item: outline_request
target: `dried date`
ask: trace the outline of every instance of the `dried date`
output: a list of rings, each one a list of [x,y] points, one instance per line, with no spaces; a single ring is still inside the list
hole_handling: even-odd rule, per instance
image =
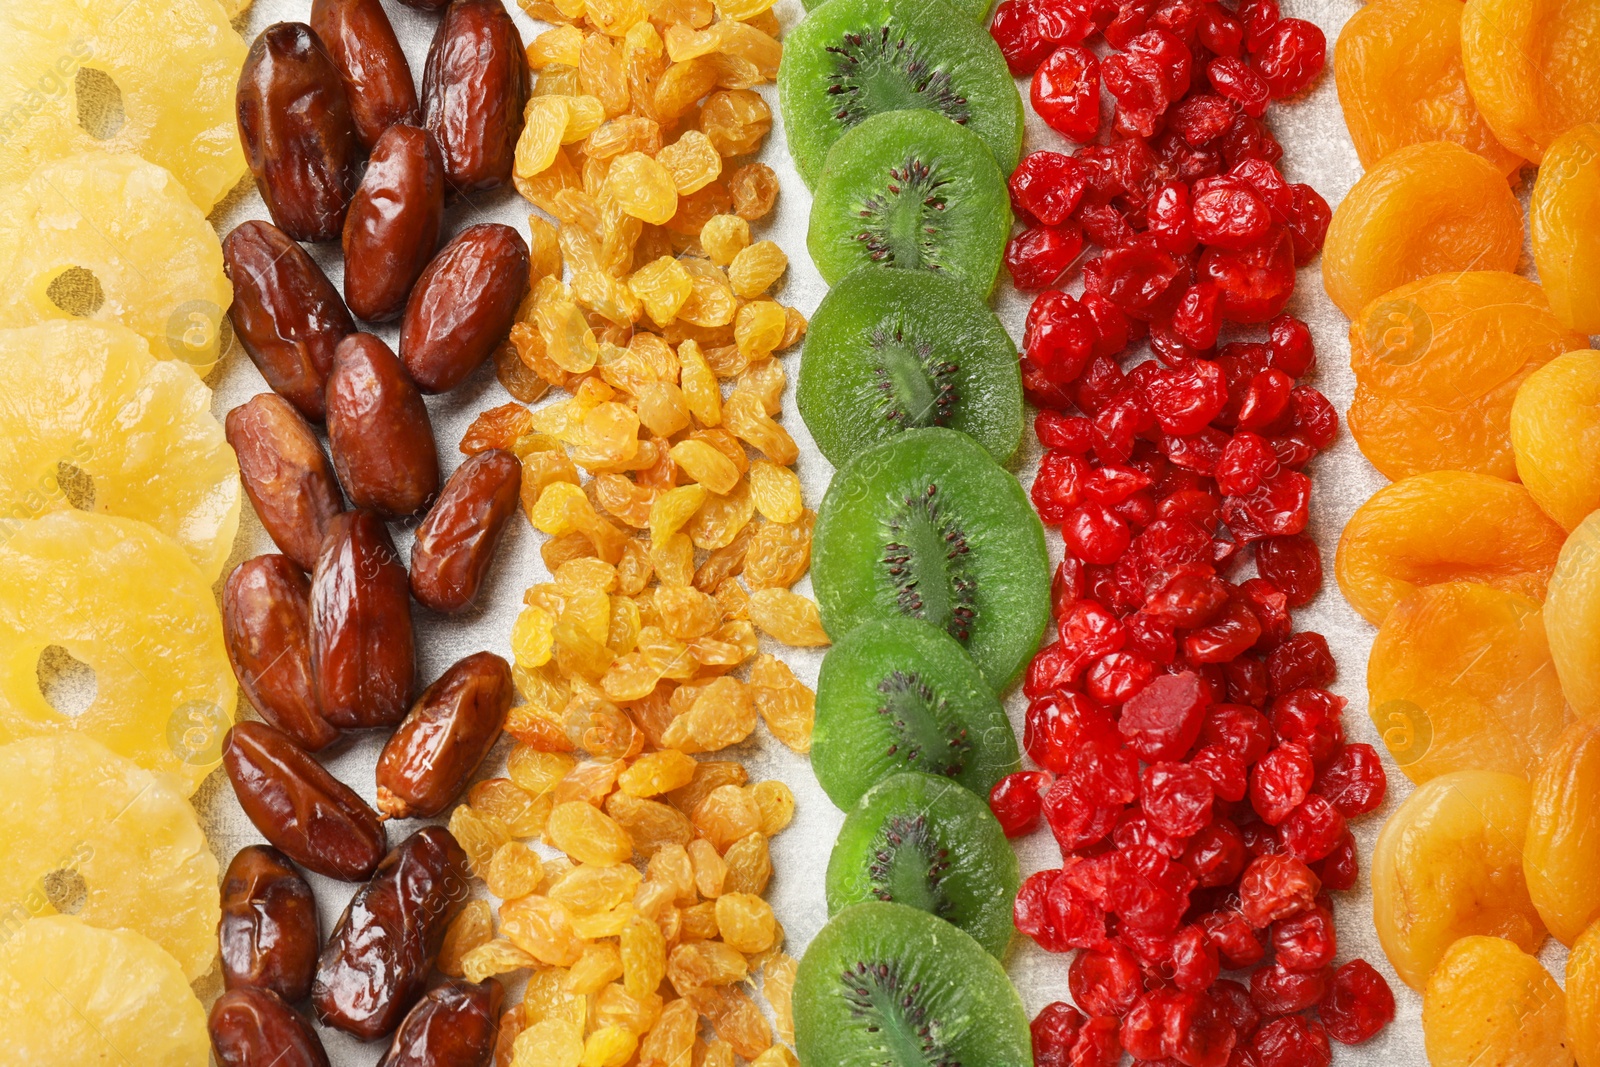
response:
[[[428,818],[439,814],[455,799],[496,742],[515,693],[510,666],[501,656],[481,651],[461,659],[424,691],[414,708],[386,744],[377,763],[377,808],[384,816],[396,818]]]
[[[274,393],[263,393],[230,411],[225,420],[225,434],[238,459],[242,483],[261,522],[279,549],[307,572],[315,566],[325,536],[332,522],[345,508],[331,465],[311,427],[287,400]]]
[[[450,614],[462,611],[474,604],[506,524],[518,507],[522,465],[513,453],[493,448],[469,457],[451,476],[417,531],[411,557],[411,590],[418,601],[438,612]]]
[[[311,888],[282,852],[269,846],[253,845],[240,850],[227,868],[221,888],[221,917],[218,934],[225,988],[266,988],[291,1004],[309,997],[320,948],[316,904]]]
[[[329,1061],[320,1040],[307,1020],[271,991],[254,988],[238,988],[224,993],[213,1006],[208,1019],[208,1029],[218,1067],[328,1067]]]
[[[310,23],[342,77],[356,134],[363,147],[371,150],[388,127],[398,123],[415,124],[420,110],[410,69],[391,23],[378,0],[313,0]]]
[[[317,707],[310,655],[310,582],[302,570],[285,555],[267,554],[241,563],[230,575],[224,589],[222,618],[225,642],[232,668],[248,700],[264,718],[309,752],[321,750],[341,735],[338,729],[327,722]]]
[[[342,728],[391,727],[403,719],[409,709],[415,685],[415,652],[407,575],[384,525],[371,511],[355,511],[335,519],[313,576],[311,596],[311,660],[319,707],[328,721]]]
[[[458,384],[490,356],[511,330],[519,304],[528,289],[530,258],[527,244],[513,228],[499,224],[477,224],[463,231],[438,252],[419,277],[405,309],[400,338],[400,356],[420,389],[427,393],[445,392]]]
[[[388,519],[413,515],[427,506],[438,491],[440,475],[431,424],[421,396],[401,362],[382,340],[370,334],[357,333],[345,339],[338,347],[327,387],[327,426],[332,458],[341,485],[355,506],[372,509]]]
[[[378,1067],[485,1067],[498,1038],[503,989],[497,980],[490,978],[480,984],[454,981],[431,990],[405,1017]]]
[[[425,125],[439,141],[449,182],[459,193],[494,188],[509,182],[530,88],[530,78],[521,35],[500,0],[454,0],[447,7],[431,43],[424,71],[421,101]]]
[[[345,295],[353,314],[367,321],[386,321],[398,317],[405,310],[407,298],[435,252],[443,219],[445,190],[442,159],[431,133],[412,125],[393,125],[378,139],[347,216],[343,233]]]

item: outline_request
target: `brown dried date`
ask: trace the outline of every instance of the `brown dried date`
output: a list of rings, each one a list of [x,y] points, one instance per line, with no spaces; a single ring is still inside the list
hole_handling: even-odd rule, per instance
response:
[[[267,554],[241,563],[229,576],[223,592],[223,631],[230,662],[244,693],[262,717],[308,751],[319,751],[340,736],[339,730],[326,721],[317,707],[310,655],[310,582],[302,570],[285,555]]]
[[[493,188],[509,182],[530,88],[530,78],[521,35],[500,0],[454,0],[448,6],[431,43],[425,67],[422,89],[423,124],[435,135],[443,154],[447,178],[458,193]]]
[[[443,220],[445,191],[442,158],[432,135],[417,126],[393,124],[378,140],[347,215],[343,235],[345,295],[354,314],[367,321],[388,321],[403,313],[410,292],[435,252]]]
[[[376,767],[376,807],[387,818],[428,818],[439,814],[455,799],[497,740],[515,692],[510,666],[502,657],[489,652],[477,652],[458,661],[427,689],[382,750]]]
[[[387,128],[398,123],[414,124],[418,117],[418,102],[410,69],[389,19],[378,0],[313,0],[310,17],[311,27],[323,43],[331,61],[342,77],[355,131],[361,145],[370,151]]]
[[[338,237],[358,177],[361,151],[342,77],[312,27],[296,21],[271,24],[254,40],[241,70],[236,97],[237,125],[247,161],[275,223],[294,240],[321,241]]]
[[[312,1003],[320,1022],[369,1041],[392,1032],[422,994],[448,925],[470,894],[466,854],[445,828],[432,825],[413,834],[389,853],[368,882],[358,889],[323,950],[313,988]]]
[[[344,503],[331,466],[312,428],[287,400],[274,393],[262,393],[230,411],[225,420],[225,434],[237,457],[243,486],[266,531],[284,554],[308,572],[315,566],[324,539],[333,519],[344,511]]]
[[[229,865],[222,882],[219,945],[225,988],[266,988],[291,1004],[309,997],[320,948],[316,905],[312,890],[283,853],[269,846],[253,845],[240,850]]]
[[[216,1001],[209,1015],[208,1028],[218,1067],[328,1067],[329,1061],[321,1042],[308,1021],[271,991],[257,988],[238,988],[226,992]]]
[[[338,291],[306,251],[285,233],[265,220],[250,220],[236,227],[222,243],[225,270],[233,285],[234,299],[229,309],[230,320],[249,357],[275,392],[287,398],[306,419],[320,423],[325,412],[324,387],[337,343],[355,330],[355,324]]]
[[[474,604],[509,518],[517,511],[522,466],[513,453],[492,449],[470,456],[448,479],[439,497],[418,529],[411,554],[411,590],[418,601],[436,611],[448,614],[463,611]]]
[[[311,582],[311,661],[319,707],[328,721],[342,728],[391,727],[403,719],[410,707],[415,685],[415,653],[407,576],[385,526],[372,511],[355,511],[337,518],[330,530]]]
[[[522,236],[506,225],[485,223],[464,230],[439,251],[420,276],[406,306],[399,343],[400,356],[421,391],[437,394],[453,388],[490,356],[511,330],[519,304],[528,289],[530,254]]]
[[[334,465],[341,485],[355,506],[374,510],[387,518],[399,518],[418,513],[430,503],[439,489],[440,473],[431,424],[421,396],[402,363],[379,337],[358,332],[345,339],[338,347],[327,387],[327,430]]]
[[[455,980],[431,990],[405,1017],[378,1067],[485,1067],[497,1041],[503,989],[496,979],[490,978],[480,984]]]
[[[279,731],[263,723],[248,721],[234,725],[224,742],[223,763],[241,808],[264,837],[296,863],[320,874],[347,881],[359,881],[370,876],[383,858],[387,843],[386,832],[376,813],[357,795]]]

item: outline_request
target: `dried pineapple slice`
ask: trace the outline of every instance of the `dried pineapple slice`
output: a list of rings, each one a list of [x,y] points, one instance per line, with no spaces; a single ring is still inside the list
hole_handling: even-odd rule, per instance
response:
[[[218,866],[190,803],[165,781],[85,736],[65,734],[27,739],[0,747],[0,850],[7,858],[0,866],[0,902],[18,902],[33,917],[65,910],[89,925],[105,929],[129,928],[155,941],[177,961],[190,981],[206,973],[216,954],[216,928],[220,915],[217,892]]]
[[[171,173],[138,157],[94,151],[49,162],[0,199],[0,327],[21,327],[52,319],[83,318],[122,323],[144,337],[156,358],[179,358],[203,376],[218,360],[219,329],[233,290],[223,271],[220,239]]]
[[[47,734],[81,731],[150,771],[171,774],[186,797],[220,761],[221,741],[233,720],[237,688],[223,644],[220,616],[210,587],[178,544],[142,522],[67,509],[21,523],[0,525],[0,719],[0,743]],[[39,657],[54,644],[95,670],[96,697],[80,714],[70,718],[53,708],[39,688]]]
[[[241,495],[237,461],[209,407],[212,393],[191,370],[176,361],[155,361],[142,338],[119,325],[69,320],[0,332],[0,517],[28,517],[73,506],[145,521],[179,542],[207,580],[216,580],[229,554],[238,525]]]
[[[0,1033],[5,1035],[6,1062],[41,1067],[80,1067],[97,1064],[136,1064],[140,1067],[206,1067],[209,1048],[205,1012],[176,963],[154,943],[133,931],[103,931],[68,916],[50,916],[26,921],[0,945]]]
[[[95,148],[140,156],[171,171],[203,213],[208,213],[239,181],[247,169],[234,122],[234,92],[247,47],[228,19],[245,5],[234,0],[10,0],[0,8],[0,185],[21,183],[41,164]]]

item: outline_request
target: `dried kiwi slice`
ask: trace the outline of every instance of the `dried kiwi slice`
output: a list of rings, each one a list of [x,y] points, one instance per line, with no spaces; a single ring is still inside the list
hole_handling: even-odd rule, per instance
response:
[[[966,933],[923,911],[893,903],[869,902],[851,906],[833,917],[810,944],[798,968],[793,995],[794,1032],[799,1060],[804,1067],[1024,1067],[1032,1062],[1028,1015],[1000,964]]]
[[[965,129],[926,110],[887,112],[866,120],[836,141],[818,185],[811,209],[807,240],[812,259],[825,280],[834,285],[854,269],[866,266],[929,271],[961,280],[982,299],[993,289],[1013,220],[1005,177],[979,139]]]
[[[992,5],[992,0],[948,0],[956,10],[976,20],[983,25],[987,25],[987,17]],[[804,7],[808,12],[822,5],[826,0],[804,0]]]
[[[849,809],[884,778],[908,769],[944,776],[985,797],[998,779],[1018,768],[1019,758],[1014,733],[1001,705],[981,673],[951,637],[927,624],[907,618],[867,621],[834,644],[824,658],[818,680],[812,752],[813,770],[824,790],[839,808]]]
[[[969,434],[999,462],[1008,460],[1018,447],[1023,425],[1022,396],[1016,347],[992,311],[958,282],[924,271],[886,271],[868,267],[854,271],[827,293],[810,322],[797,385],[797,399],[801,414],[823,454],[837,466],[870,445],[908,429],[943,425]]]
[[[1013,904],[1020,882],[1019,864],[999,824],[983,799],[949,779],[907,771],[887,777],[866,793],[847,817],[831,855],[826,877],[826,896],[830,915],[856,903],[875,899],[913,906],[951,922],[973,936],[990,954],[1002,960],[1013,936]]]
[[[814,189],[821,177],[830,146],[847,130],[878,113],[924,108],[966,126],[988,145],[999,166],[1008,174],[1020,158],[1023,124],[1022,102],[998,45],[971,15],[984,0],[964,0],[953,6],[942,0],[833,0],[815,9],[787,36],[779,74],[780,105],[790,149],[802,178]]]
[[[837,641],[865,621],[909,616],[929,622],[961,642],[992,689],[1002,690],[1015,680],[1035,650],[1049,617],[1049,575],[1043,528],[1018,482],[967,435],[941,427],[906,431],[856,455],[835,476],[820,507],[813,548],[813,583],[825,629]]]

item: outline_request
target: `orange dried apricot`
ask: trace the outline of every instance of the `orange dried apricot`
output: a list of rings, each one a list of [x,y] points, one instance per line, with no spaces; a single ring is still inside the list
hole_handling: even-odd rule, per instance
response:
[[[1334,48],[1334,71],[1343,115],[1363,167],[1370,167],[1396,149],[1422,141],[1450,140],[1485,158],[1502,174],[1514,174],[1524,161],[1495,138],[1468,90],[1461,45],[1463,4],[1458,0],[1373,0],[1350,15]]]
[[[1557,137],[1578,124],[1600,120],[1600,66],[1595,63],[1595,42],[1600,39],[1600,6],[1589,0],[1470,0],[1464,6],[1460,29],[1462,58],[1468,87],[1483,117],[1501,144],[1537,164]]]
[[[1593,1067],[1600,1064],[1600,922],[1588,927],[1573,946],[1566,964],[1566,994],[1568,999],[1566,1029],[1568,1047],[1575,1054],[1580,1067]]]
[[[1399,287],[1369,302],[1351,326],[1351,364],[1358,382],[1348,418],[1351,433],[1364,455],[1385,476],[1395,479],[1431,470],[1464,470],[1510,479],[1517,475],[1509,434],[1510,409],[1518,387],[1531,372],[1563,353],[1586,345],[1586,338],[1560,325],[1537,283],[1502,271],[1469,271],[1430,276]]]
[[[1600,805],[1600,726],[1589,721],[1571,724],[1545,758],[1533,782],[1531,815],[1524,850],[1524,872],[1530,895],[1546,927],[1561,943],[1571,946],[1600,915]]]
[[[1416,783],[1456,770],[1494,770],[1532,778],[1568,721],[1566,706],[1551,661],[1539,603],[1524,596],[1475,583],[1451,582],[1418,589],[1388,612],[1374,641],[1368,663],[1369,714],[1400,769]]]
[[[1585,334],[1600,333],[1600,124],[1586,123],[1575,127],[1560,136],[1547,149],[1533,189],[1529,212],[1533,256],[1554,314],[1566,325]]]
[[[1593,513],[1577,526],[1567,538],[1550,579],[1544,609],[1544,618],[1553,661],[1568,702],[1580,717],[1600,720],[1600,645],[1594,638],[1600,631],[1600,535],[1600,512]]]
[[[1322,253],[1324,287],[1335,304],[1353,320],[1370,301],[1409,282],[1442,272],[1472,270],[1515,271],[1522,249],[1522,210],[1501,173],[1485,159],[1450,141],[1429,141],[1398,148],[1369,169],[1334,211]]]
[[[1451,946],[1426,984],[1422,1010],[1425,1048],[1430,1065],[1439,1067],[1571,1067],[1574,1058],[1565,1043],[1566,996],[1538,960],[1512,942],[1497,937],[1464,937]]]
[[[1600,505],[1600,468],[1593,460],[1600,451],[1600,354],[1587,349],[1558,357],[1529,375],[1518,391],[1512,407],[1510,429],[1518,475],[1541,509],[1570,531]]]
[[[1560,552],[1565,533],[1539,509],[1525,487],[1481,474],[1443,471],[1406,478],[1382,489],[1356,511],[1342,533],[1336,557],[1336,574],[1342,592],[1353,608],[1373,625],[1381,624],[1391,609],[1418,587],[1453,581],[1479,582],[1541,601]]]

